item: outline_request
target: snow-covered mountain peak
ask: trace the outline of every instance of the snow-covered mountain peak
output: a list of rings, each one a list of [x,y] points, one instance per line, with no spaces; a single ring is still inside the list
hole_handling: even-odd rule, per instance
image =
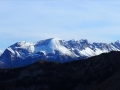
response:
[[[15,43],[19,46],[20,46],[24,47],[33,45],[33,43],[24,41],[19,42]]]
[[[72,40],[69,41],[75,42],[80,41],[76,39],[72,39]]]
[[[56,37],[52,37],[54,38],[51,38],[51,40],[63,40],[61,39]]]
[[[112,51],[120,51],[120,41],[117,41],[113,43],[108,44],[106,43],[100,43],[92,42],[94,43],[89,43],[87,39],[83,39],[79,40],[73,39],[68,41],[62,40],[58,38],[49,38],[51,39],[41,40],[35,43],[27,42],[26,41],[18,42],[12,45],[6,49],[0,58],[0,61],[4,61],[7,63],[6,61],[8,60],[10,62],[9,60],[13,61],[18,60],[23,60],[27,58],[28,61],[25,62],[28,63],[30,59],[31,61],[29,62],[36,62],[33,60],[50,60],[55,61],[64,62],[72,60],[81,59],[87,58],[93,56]],[[23,61],[17,61],[14,63],[18,63]]]
[[[88,44],[89,43],[87,39],[82,39],[80,40],[74,39],[70,40],[69,39],[68,43],[75,44],[79,44],[77,43],[82,44]]]
[[[120,41],[118,40],[114,43],[120,43]]]
[[[80,42],[84,43],[88,43],[88,40],[86,39],[81,39]]]
[[[14,49],[18,51],[19,49],[19,51],[24,50],[25,50],[30,53],[33,53],[34,51],[34,43],[23,41],[21,42],[17,42],[15,45]]]
[[[36,43],[35,46],[35,52],[46,52],[46,54],[53,53],[54,53],[55,55],[56,51],[60,53],[61,54],[69,55],[73,55],[73,53],[68,50],[63,44],[62,46],[62,40],[58,38],[49,38],[51,39],[42,40]]]
[[[39,45],[37,46],[44,45],[48,45],[49,43],[55,41],[53,42],[58,41],[62,39],[56,38],[51,38],[49,39],[41,40],[35,43],[35,45]]]
[[[61,45],[58,38],[52,38],[49,43],[48,45],[52,48],[54,49],[59,48],[60,44]]]

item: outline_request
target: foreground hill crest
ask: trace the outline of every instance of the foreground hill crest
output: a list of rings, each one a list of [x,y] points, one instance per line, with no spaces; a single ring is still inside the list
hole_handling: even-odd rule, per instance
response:
[[[111,51],[110,53],[106,53],[96,56],[83,60],[78,60],[64,63],[50,62],[43,60],[38,61],[30,65],[22,67],[9,69],[0,69],[0,90],[120,90],[120,52],[116,51]]]
[[[74,60],[83,59],[93,56],[98,55],[102,53],[106,53],[112,51],[120,51],[120,43],[119,41],[112,43],[109,44],[105,43],[99,43],[93,42],[95,43],[89,43],[88,40],[84,39],[78,40],[70,40],[68,41],[62,40],[58,38],[49,38],[51,39],[41,40],[35,43],[25,42],[26,41],[18,42],[8,47],[3,53],[0,57],[0,67],[17,67],[27,65],[36,62],[38,60],[44,60],[60,62],[66,62]]]

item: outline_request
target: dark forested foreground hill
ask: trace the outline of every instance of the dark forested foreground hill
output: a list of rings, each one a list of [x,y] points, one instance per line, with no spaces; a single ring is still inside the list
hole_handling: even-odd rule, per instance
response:
[[[81,60],[64,63],[60,63],[43,61],[41,60],[31,65],[23,67],[12,69],[1,69],[0,72],[0,90],[120,90],[120,52],[115,51],[111,51],[113,52],[107,53],[101,54],[101,55],[89,58],[85,60]]]

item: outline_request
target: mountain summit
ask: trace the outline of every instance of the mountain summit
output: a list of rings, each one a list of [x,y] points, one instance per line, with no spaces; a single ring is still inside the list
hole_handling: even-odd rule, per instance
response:
[[[93,42],[95,43],[89,43],[88,40],[84,39],[78,40],[70,40],[68,41],[62,40],[58,38],[49,38],[51,39],[41,40],[35,43],[25,42],[27,41],[18,42],[8,47],[3,53],[0,57],[0,66],[1,68],[18,67],[30,64],[36,62],[38,60],[56,61],[57,62],[66,62],[74,60],[83,59],[93,56],[112,51],[120,51],[120,42],[118,41],[117,41],[113,43],[108,44],[104,43],[99,43]]]

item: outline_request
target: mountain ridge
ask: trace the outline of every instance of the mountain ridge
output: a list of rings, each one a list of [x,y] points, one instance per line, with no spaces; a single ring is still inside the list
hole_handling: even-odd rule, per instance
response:
[[[87,39],[75,40],[70,40],[66,41],[58,38],[49,38],[51,39],[41,40],[35,43],[27,42],[26,41],[18,42],[8,47],[3,53],[0,57],[0,65],[1,68],[17,67],[27,65],[37,61],[38,60],[42,59],[43,60],[51,61],[62,62],[68,62],[74,60],[78,60],[83,59],[94,56],[98,55],[102,53],[107,53],[111,51],[120,51],[120,43],[119,41],[115,41],[117,42],[106,44],[108,43],[100,43],[92,42],[94,43],[89,43]]]

